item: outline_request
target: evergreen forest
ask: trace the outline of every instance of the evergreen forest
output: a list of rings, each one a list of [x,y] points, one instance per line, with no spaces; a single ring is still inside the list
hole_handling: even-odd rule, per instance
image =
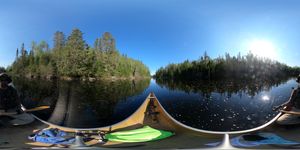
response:
[[[65,34],[59,31],[55,32],[53,40],[53,45],[52,49],[46,41],[42,41],[38,43],[33,41],[30,46],[30,50],[25,49],[24,42],[21,46],[21,48],[16,50],[16,59],[8,69],[8,71],[17,76],[25,76],[31,78],[67,78],[65,79],[82,78],[104,79],[109,78],[122,78],[126,79],[131,78],[141,78],[150,77],[149,69],[140,61],[127,57],[127,55],[120,54],[116,47],[116,41],[110,32],[106,32],[100,37],[96,39],[93,46],[88,45],[83,38],[83,33],[78,29],[73,29],[72,33],[66,38]]]
[[[242,57],[240,53],[236,56],[232,56],[228,53],[225,54],[225,56],[220,56],[217,58],[213,59],[208,56],[206,52],[197,60],[191,61],[187,60],[182,63],[175,64],[173,63],[161,68],[157,70],[154,76],[157,80],[187,81],[208,80],[232,79],[261,80],[275,80],[281,78],[296,76],[300,73],[300,67],[292,67],[280,62],[266,58],[259,57],[250,52],[246,55]]]

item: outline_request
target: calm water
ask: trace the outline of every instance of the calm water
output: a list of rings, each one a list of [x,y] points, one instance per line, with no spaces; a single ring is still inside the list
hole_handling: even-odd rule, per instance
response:
[[[260,81],[221,81],[182,83],[162,82],[156,83],[155,80],[133,81],[122,81],[108,82],[100,81],[92,83],[76,81],[69,82],[63,81],[25,80],[15,79],[14,83],[20,94],[23,105],[27,108],[32,108],[41,105],[50,105],[51,109],[46,110],[34,113],[35,115],[42,119],[58,125],[81,128],[106,126],[116,123],[125,119],[133,113],[143,102],[150,92],[154,92],[166,110],[177,120],[185,124],[196,128],[215,131],[235,131],[248,129],[262,125],[272,119],[278,112],[272,111],[272,107],[280,104],[287,100],[293,87],[297,86],[294,79],[290,79],[264,82]]]

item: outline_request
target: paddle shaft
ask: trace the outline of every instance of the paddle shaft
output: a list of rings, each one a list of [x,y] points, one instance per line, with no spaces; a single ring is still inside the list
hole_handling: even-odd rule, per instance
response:
[[[26,109],[22,111],[26,112],[31,112],[43,110],[50,108],[50,106],[40,106],[38,107],[32,108],[30,109]]]
[[[293,111],[279,110],[282,112],[287,114],[300,115],[300,112],[294,111]]]
[[[29,109],[26,109],[22,111],[26,113],[28,112],[31,112],[43,110],[48,109],[51,107],[49,106],[40,106],[38,107],[33,108]],[[10,115],[15,115],[18,113],[16,112],[0,112],[0,116],[3,115],[9,116]]]

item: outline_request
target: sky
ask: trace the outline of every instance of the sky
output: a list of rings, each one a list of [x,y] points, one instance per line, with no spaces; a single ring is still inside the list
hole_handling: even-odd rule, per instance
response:
[[[0,0],[0,66],[8,67],[15,60],[16,50],[23,42],[28,50],[32,41],[39,42],[43,40],[47,41],[52,48],[53,40],[53,36],[56,31],[62,31],[68,36],[74,28],[79,28],[84,34],[84,38],[88,44],[92,46],[96,38],[100,37],[106,31],[110,32],[116,40],[117,48],[120,52],[132,58],[140,60],[149,67],[152,74],[159,68],[170,63],[178,63],[188,59],[193,60],[199,59],[205,51],[213,58],[224,55],[226,51],[232,55],[236,55],[240,52],[245,55],[254,48],[259,48],[254,52],[258,55],[270,57],[291,66],[300,66],[299,40],[300,38],[300,0],[248,0],[250,1],[230,0],[128,0],[53,0],[49,1],[43,0]],[[262,47],[268,50],[261,49]]]

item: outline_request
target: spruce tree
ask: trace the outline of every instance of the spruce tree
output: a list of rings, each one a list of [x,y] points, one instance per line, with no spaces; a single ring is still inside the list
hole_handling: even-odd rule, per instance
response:
[[[54,44],[53,47],[54,50],[60,50],[65,46],[65,42],[66,42],[64,33],[59,31],[56,31],[54,35],[53,44]]]

